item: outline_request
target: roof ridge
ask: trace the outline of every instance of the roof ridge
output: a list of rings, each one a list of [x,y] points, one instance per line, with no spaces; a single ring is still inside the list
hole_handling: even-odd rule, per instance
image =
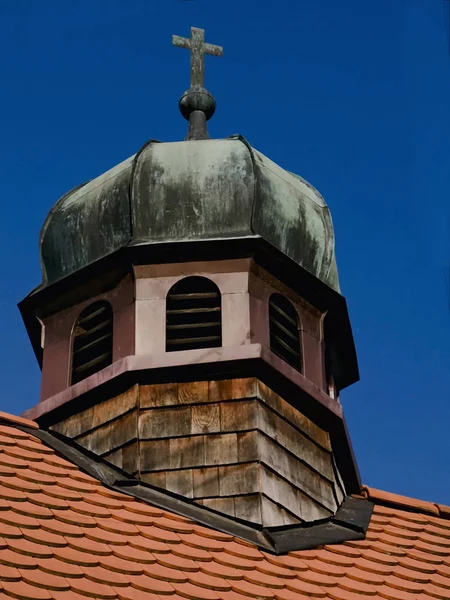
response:
[[[362,497],[369,499],[379,505],[401,508],[406,511],[427,514],[431,514],[435,516],[446,520],[450,520],[450,506],[423,500],[413,498],[399,494],[389,492],[366,486],[362,486],[361,491]]]
[[[15,425],[24,425],[31,428],[35,429],[39,429],[39,425],[34,421],[25,418],[1,411],[0,412],[0,421],[5,421]]]

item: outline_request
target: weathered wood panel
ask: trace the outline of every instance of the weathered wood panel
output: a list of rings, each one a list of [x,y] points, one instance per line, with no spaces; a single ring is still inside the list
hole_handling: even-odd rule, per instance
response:
[[[140,473],[140,479],[144,482],[159,488],[168,489],[166,483],[166,471],[150,473]]]
[[[169,440],[169,468],[172,469],[203,466],[205,463],[205,448],[204,437],[200,435],[201,436],[196,436],[180,438],[173,438]],[[142,464],[142,468],[147,468],[147,465]]]
[[[261,494],[261,510],[262,514],[261,518],[263,523],[269,523],[273,526],[293,525],[301,522],[300,520],[292,515],[280,505],[275,503],[265,496]]]
[[[343,496],[339,476],[335,471],[328,434],[269,388],[253,377],[219,381],[205,381],[134,386],[123,394],[87,409],[55,426],[56,430],[75,438],[78,442],[146,482],[196,500],[216,510],[267,525],[283,525],[323,518],[335,511]]]
[[[139,390],[139,386],[135,385],[125,392],[119,395],[81,411],[52,426],[51,429],[63,434],[73,439],[95,428],[102,426],[112,420],[116,419],[127,412],[137,407]]]
[[[301,490],[312,498],[319,499],[321,503],[333,513],[338,509],[333,491],[333,483],[323,478],[319,473],[312,471],[309,467],[269,439],[261,435],[259,442],[259,458],[260,462],[267,466],[290,484]]]
[[[258,387],[257,396],[264,402],[265,402],[280,415],[298,429],[327,450],[331,450],[329,433],[320,428],[311,421],[290,404],[282,398],[262,382],[258,381]]]
[[[201,499],[206,498],[217,497],[220,495],[219,488],[219,471],[218,467],[206,467],[202,469],[193,469],[193,497]]]
[[[221,432],[235,432],[249,430],[253,429],[257,427],[257,409],[258,411],[257,402],[253,399],[251,400],[243,400],[231,402],[227,402],[220,404]]]
[[[235,510],[235,517],[249,521],[259,523],[262,521],[262,514],[261,497],[259,493],[254,495],[248,495],[234,498]]]
[[[231,516],[235,516],[235,503],[233,497],[228,497],[224,498],[211,498],[202,500],[203,505],[208,507],[214,510],[227,514]]]
[[[113,421],[112,421],[77,438],[76,442],[97,454],[102,455],[115,450],[124,445],[137,438],[137,411],[134,410]]]
[[[199,382],[179,383],[178,386],[178,404],[195,404],[199,403],[208,402],[208,390],[209,386],[207,381],[203,381]]]
[[[188,498],[193,498],[193,476],[192,469],[183,470],[169,471],[166,472],[166,489],[170,491],[178,494]]]
[[[139,389],[139,404],[141,409],[158,407],[176,405],[178,402],[178,383],[168,383],[166,384],[142,385]]]
[[[259,427],[262,432],[294,455],[298,457],[330,481],[334,480],[334,473],[332,465],[331,453],[312,441],[284,419],[280,417],[269,408],[263,404],[259,404]]]
[[[196,406],[193,406],[191,415],[192,417],[191,434],[211,433],[214,432],[218,433],[221,431],[220,414],[220,405],[216,403],[212,404],[208,404]]]
[[[239,462],[238,455],[238,435],[235,433],[228,434],[208,435],[204,437],[205,459],[205,465],[223,465],[235,463]]]
[[[190,406],[185,407],[170,407],[166,409],[157,408],[144,411],[139,413],[139,439],[153,439],[176,436],[185,436],[191,434],[192,410]]]
[[[138,442],[134,441],[129,444],[124,446],[113,452],[103,455],[104,458],[113,464],[131,474],[134,475],[138,474],[139,468],[139,449]]]
[[[245,494],[256,493],[260,491],[260,486],[257,463],[247,463],[238,465],[224,466],[219,467],[219,482],[220,496],[244,495]]]
[[[213,402],[218,402],[230,400],[235,400],[256,397],[257,383],[256,378],[237,378],[239,379],[234,379],[218,381],[209,381],[209,400]]]
[[[275,473],[261,464],[260,473],[261,488],[266,496],[279,505],[284,507],[303,521],[311,521],[329,517],[333,512],[323,507],[301,491],[280,477]]]

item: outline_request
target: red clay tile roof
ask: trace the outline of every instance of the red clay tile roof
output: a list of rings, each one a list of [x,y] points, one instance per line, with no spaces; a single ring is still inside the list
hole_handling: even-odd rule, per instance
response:
[[[309,598],[332,600],[417,600],[450,600],[450,508],[365,488],[361,494],[376,502],[366,539],[276,556],[232,536],[211,529],[123,494],[112,491],[68,461],[60,457],[36,437],[18,427],[36,425],[12,417],[6,422],[0,425],[0,598],[76,600],[95,598],[130,600],[144,599],[243,600],[254,598],[285,600],[305,600]]]

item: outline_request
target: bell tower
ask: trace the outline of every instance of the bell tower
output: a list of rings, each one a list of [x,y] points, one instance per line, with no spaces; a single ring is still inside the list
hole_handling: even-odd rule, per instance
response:
[[[189,123],[186,141],[168,143],[149,141],[133,156],[99,177],[67,193],[58,201],[45,220],[40,239],[43,282],[19,304],[42,374],[41,402],[23,415],[69,438],[149,484],[221,513],[268,527],[318,520],[335,514],[346,495],[360,491],[359,477],[339,400],[339,391],[358,380],[357,361],[345,299],[340,292],[334,250],[334,232],[328,207],[319,192],[302,178],[281,168],[239,136],[210,140],[206,124],[215,112],[215,99],[204,87],[203,53],[222,55],[222,48],[204,42],[204,31],[192,27],[190,40],[174,36],[173,43],[191,51],[191,86],[180,100],[180,111]]]

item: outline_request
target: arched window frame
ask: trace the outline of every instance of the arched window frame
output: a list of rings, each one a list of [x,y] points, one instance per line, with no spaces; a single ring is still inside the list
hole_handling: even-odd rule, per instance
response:
[[[196,349],[222,347],[222,301],[220,289],[211,279],[201,276],[188,276],[177,281],[170,289],[166,297],[166,352]]]
[[[301,332],[301,321],[297,310],[291,301],[283,295],[275,291],[269,298],[269,332],[270,348],[272,352],[281,358],[292,367],[298,371],[303,373],[303,352]]]
[[[69,385],[73,385],[109,366],[112,362],[113,354],[113,311],[110,303],[104,300],[100,300],[92,303],[83,309],[78,316],[74,324],[71,335],[71,349],[69,379]]]

